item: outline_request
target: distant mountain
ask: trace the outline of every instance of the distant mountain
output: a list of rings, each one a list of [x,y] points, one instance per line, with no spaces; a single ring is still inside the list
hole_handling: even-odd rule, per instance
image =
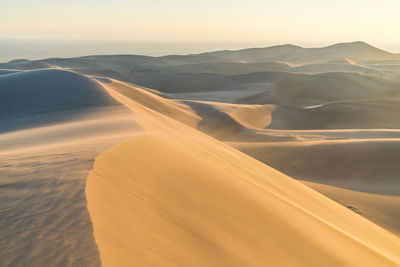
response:
[[[258,62],[279,61],[287,58],[294,54],[298,53],[304,50],[304,48],[293,45],[288,44],[284,45],[281,45],[263,48],[253,48],[231,51],[228,50],[205,53],[200,55],[207,56],[211,56],[223,59],[227,61],[242,61],[247,63],[250,62]]]
[[[321,48],[315,48],[305,49],[315,54],[319,54],[324,57],[341,58],[347,58],[363,60],[381,60],[400,59],[399,55],[394,54],[377,48],[370,45],[364,42],[358,41],[359,42],[345,43],[341,43]]]
[[[233,60],[247,62],[285,61],[290,62],[326,61],[350,58],[351,59],[370,61],[377,60],[400,60],[400,55],[391,53],[374,47],[364,42],[354,42],[350,43],[342,43],[320,48],[304,48],[292,45],[284,45],[261,48],[255,48],[232,51],[220,51],[203,54],[227,60]]]
[[[135,55],[107,55],[89,56],[74,58],[52,58],[32,61],[26,60],[14,60],[7,63],[0,64],[0,68],[8,68],[29,69],[56,66],[71,68],[97,69],[104,66],[111,70],[117,66],[125,71],[139,68],[155,66],[173,66],[185,64],[226,63],[253,63],[276,62],[299,62],[303,63],[338,62],[342,62],[348,59],[363,61],[385,61],[400,60],[400,54],[394,54],[374,47],[364,42],[341,43],[319,48],[305,48],[289,44],[260,48],[251,48],[239,50],[228,50],[186,55],[172,55],[159,57],[155,57]]]

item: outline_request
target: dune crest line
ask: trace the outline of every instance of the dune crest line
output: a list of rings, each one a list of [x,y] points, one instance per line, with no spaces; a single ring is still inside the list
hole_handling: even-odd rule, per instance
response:
[[[196,115],[189,107],[161,97],[141,88],[111,80],[102,85],[114,98],[131,109],[139,125],[144,129],[145,133],[118,145],[101,154],[96,160],[94,168],[87,179],[86,192],[89,212],[94,226],[94,234],[103,266],[126,266],[130,265],[151,266],[260,266],[273,265],[316,266],[322,263],[328,266],[397,266],[400,262],[400,241],[398,237],[276,170],[191,127],[199,123]]]

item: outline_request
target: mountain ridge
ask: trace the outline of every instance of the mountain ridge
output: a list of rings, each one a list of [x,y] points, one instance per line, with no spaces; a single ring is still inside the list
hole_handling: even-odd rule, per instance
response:
[[[152,61],[162,60],[181,59],[183,58],[188,59],[192,62],[211,62],[214,60],[220,60],[230,56],[231,57],[236,54],[259,53],[274,52],[271,54],[285,54],[289,55],[294,52],[302,52],[306,51],[317,52],[315,51],[322,52],[339,49],[346,49],[353,53],[362,51],[365,52],[373,52],[379,54],[381,60],[382,56],[386,59],[400,59],[400,54],[389,52],[371,45],[363,41],[357,41],[353,42],[343,42],[321,47],[314,47],[308,48],[290,44],[286,44],[263,47],[246,48],[237,50],[221,50],[198,53],[193,54],[177,55],[152,56],[131,54],[121,54],[109,55],[105,54],[101,55],[91,55],[78,57],[62,58],[49,58],[37,60],[15,59],[8,62],[0,63],[0,67],[3,67],[8,64],[22,64],[30,62],[47,62],[57,60],[68,60],[94,59],[108,57],[106,58],[121,57],[135,57]],[[264,61],[254,61],[257,62],[266,62],[263,58]],[[293,59],[293,57],[289,57],[289,59]],[[200,61],[196,61],[197,58]]]

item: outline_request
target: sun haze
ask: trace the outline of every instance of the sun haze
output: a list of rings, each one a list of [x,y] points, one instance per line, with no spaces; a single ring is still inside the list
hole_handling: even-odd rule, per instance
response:
[[[269,0],[221,0],[187,1],[181,0],[135,1],[121,0],[111,1],[101,0],[71,1],[31,0],[3,0],[0,4],[0,38],[84,39],[96,39],[142,41],[180,41],[227,42],[282,43],[294,42],[301,45],[321,45],[341,41],[349,41],[362,40],[383,48],[391,48],[400,43],[400,36],[396,34],[400,26],[398,15],[400,8],[400,2],[396,0],[383,0],[378,2],[373,0],[337,0],[333,1],[307,0],[300,1],[294,0],[273,1]]]

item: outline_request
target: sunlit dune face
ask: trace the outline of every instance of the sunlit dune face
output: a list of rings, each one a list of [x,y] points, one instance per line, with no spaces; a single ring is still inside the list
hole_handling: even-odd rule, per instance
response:
[[[146,133],[127,142],[123,143],[104,153],[96,161],[94,170],[89,177],[86,191],[91,215],[94,225],[94,235],[98,244],[103,265],[110,266],[116,263],[123,265],[135,264],[152,266],[174,264],[172,265],[215,266],[228,265],[241,262],[254,266],[264,266],[267,262],[276,265],[312,265],[323,261],[333,266],[340,264],[371,264],[396,265],[399,260],[396,255],[399,248],[398,238],[328,199],[267,166],[188,126],[180,123],[168,116],[150,108],[150,106],[165,105],[163,98],[147,98],[142,103],[140,95],[146,93],[139,88],[129,87],[137,97],[131,98],[123,94],[119,84],[106,84],[109,93],[130,108]],[[321,233],[329,239],[329,243],[317,238]]]

